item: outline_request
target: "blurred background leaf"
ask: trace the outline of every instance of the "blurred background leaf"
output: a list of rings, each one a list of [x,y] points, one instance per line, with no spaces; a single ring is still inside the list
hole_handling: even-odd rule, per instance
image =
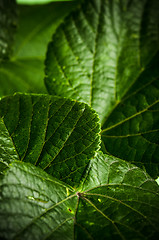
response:
[[[0,3],[0,60],[7,59],[11,52],[14,39],[14,35],[16,30],[17,22],[16,0],[1,0]]]
[[[76,1],[74,0],[17,0],[17,3],[22,4],[43,4],[51,2],[63,2],[66,1],[64,2],[69,1]]]
[[[15,92],[25,92],[46,93],[45,87],[43,82],[44,76],[44,60],[46,52],[48,42],[51,40],[51,36],[67,14],[78,4],[74,2],[62,2],[64,3],[57,2],[53,2],[48,4],[42,5],[30,6],[22,5],[18,5],[19,23],[15,39],[15,43],[12,56],[10,60],[4,61],[0,64],[0,97],[6,95],[12,94]]]

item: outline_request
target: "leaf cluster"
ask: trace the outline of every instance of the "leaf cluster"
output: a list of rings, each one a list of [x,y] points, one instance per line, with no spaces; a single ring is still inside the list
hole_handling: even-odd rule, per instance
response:
[[[108,239],[119,240],[155,240],[159,238],[159,187],[155,180],[159,173],[159,139],[158,135],[159,115],[159,4],[158,0],[146,1],[130,0],[89,0],[66,2],[55,2],[39,5],[22,5],[10,0],[1,0],[0,5],[0,144],[0,239],[11,240],[54,240],[96,239],[103,240]]]

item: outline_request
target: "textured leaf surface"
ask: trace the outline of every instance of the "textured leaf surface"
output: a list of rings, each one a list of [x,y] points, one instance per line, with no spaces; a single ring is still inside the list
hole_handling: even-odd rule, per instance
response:
[[[99,115],[102,126],[102,150],[110,154],[139,165],[146,169],[151,176],[157,177],[159,170],[158,126],[159,122],[158,113],[159,89],[158,83],[159,73],[158,63],[159,61],[159,40],[158,36],[159,16],[159,1],[155,0],[149,1],[144,0],[140,1],[135,0],[131,1],[103,0],[90,0],[84,2],[76,12],[72,12],[66,19],[53,36],[53,39],[49,46],[46,61],[46,74],[45,83],[50,94],[71,97],[88,103],[96,110]]]
[[[99,120],[97,114],[88,105],[67,99],[56,97],[52,97],[48,95],[43,95],[15,94],[17,95],[3,98],[0,103],[0,114],[2,125],[2,132],[0,140],[2,141],[1,150],[3,159],[8,162],[12,160],[16,151],[20,161],[29,162],[40,167],[50,174],[69,183],[71,185],[79,184],[79,181],[83,172],[89,161],[95,155],[95,151],[99,149],[100,137],[99,133],[100,129]],[[7,147],[9,150],[5,154]],[[13,157],[8,157],[9,153]]]
[[[143,71],[147,64],[152,58],[158,50],[159,44],[158,36],[159,10],[159,4],[157,0],[154,0],[150,2],[145,0],[141,1],[133,0],[134,1],[100,0],[90,0],[84,2],[76,12],[71,13],[53,36],[53,40],[48,49],[46,64],[46,84],[49,92],[55,94],[73,97],[88,103],[96,110],[100,117],[102,123],[107,115],[115,104],[117,104]]]
[[[137,239],[149,240],[158,238],[159,204],[159,186],[147,174],[135,166],[113,157],[110,157],[99,153],[97,157],[93,160],[88,168],[80,188],[75,190],[65,184],[50,176],[42,170],[30,164],[14,161],[5,173],[5,175],[0,184],[0,192],[1,196],[0,213],[1,222],[0,229],[0,236],[7,239],[28,239],[32,240],[49,239],[65,239],[69,240],[82,239],[98,239],[102,240],[107,239],[128,239],[132,240]]]
[[[15,149],[15,147],[7,129],[4,123],[2,118],[0,118],[0,162],[6,163],[10,163],[11,161],[16,159],[17,160],[19,159]]]
[[[159,113],[159,73],[158,62],[159,56],[158,54],[152,63],[147,70],[140,77],[136,83],[121,102],[112,112],[108,118],[103,126],[102,135],[102,140],[105,145],[106,151],[113,155],[132,162],[136,164],[141,167],[145,168],[149,174],[155,178],[158,176],[159,170]]]
[[[20,162],[14,162],[4,178],[0,184],[0,223],[0,236],[6,239],[13,239],[17,236],[17,239],[32,239],[36,240],[43,239],[61,239],[64,235],[66,240],[73,239],[73,230],[74,216],[73,212],[75,211],[76,204],[76,200],[73,196],[75,193],[71,188],[60,182],[56,179],[52,179],[50,176],[40,169],[29,164],[25,164]],[[68,190],[71,194],[71,197],[67,196]],[[68,210],[71,209],[71,212]]]
[[[17,32],[14,49],[13,55],[10,61],[3,62],[0,66],[0,96],[12,94],[15,92],[29,92],[44,93],[46,92],[45,87],[43,82],[44,74],[44,59],[46,51],[47,45],[52,34],[62,20],[75,5],[75,3],[54,3],[46,5],[40,6],[18,6],[19,18],[19,26]]]
[[[11,50],[13,42],[13,37],[15,32],[17,21],[16,5],[16,1],[14,0],[1,0],[0,3],[0,60],[8,58],[11,52]]]
[[[82,187],[83,196],[81,196],[77,213],[77,232],[80,236],[79,239],[103,239],[153,239],[158,238],[159,234],[158,226],[159,220],[158,214],[159,210],[159,190],[158,186],[145,172],[131,164],[125,162],[114,157],[111,157],[100,153],[91,163],[83,183],[83,189]],[[85,216],[81,213],[85,212]]]

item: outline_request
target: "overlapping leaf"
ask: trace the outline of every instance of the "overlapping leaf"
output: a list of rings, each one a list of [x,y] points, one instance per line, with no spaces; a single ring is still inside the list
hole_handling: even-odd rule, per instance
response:
[[[0,237],[7,239],[28,239],[32,240],[49,239],[65,239],[69,240],[82,239],[127,239],[131,240],[136,239],[141,239],[146,240],[157,239],[159,232],[158,228],[159,214],[159,187],[145,172],[134,166],[116,158],[113,158],[99,153],[97,157],[93,160],[87,170],[80,187],[76,190],[62,182],[50,176],[42,170],[30,164],[14,161],[6,172],[0,186],[1,199],[0,210],[1,225],[0,226]]]
[[[157,116],[158,112],[157,108],[159,99],[158,84],[158,79],[159,75],[158,64],[159,56],[158,52],[159,46],[158,30],[159,22],[159,3],[157,0],[149,1],[139,1],[135,0],[131,1],[103,0],[90,0],[84,2],[78,10],[71,13],[53,36],[53,39],[49,46],[46,61],[46,75],[45,82],[49,93],[74,98],[88,103],[96,110],[99,115],[102,124],[103,132],[103,149],[108,152],[116,156],[143,166],[155,178],[158,174],[158,141],[157,134],[159,121]]]
[[[0,3],[0,60],[2,60],[8,58],[11,53],[12,46],[13,42],[13,38],[15,33],[17,22],[16,2],[15,0],[14,0],[1,0]]]
[[[66,2],[68,3],[53,3],[45,5],[39,6],[18,6],[19,18],[19,26],[17,30],[17,34],[15,39],[15,43],[13,55],[10,61],[6,61],[0,64],[0,97],[2,96],[11,94],[15,92],[29,92],[44,93],[46,92],[45,87],[43,82],[44,74],[44,61],[46,50],[47,45],[52,34],[62,20],[77,3]],[[8,14],[7,21],[14,23],[10,15]],[[6,9],[10,9],[8,7],[7,1],[1,1],[6,3]],[[13,37],[13,35],[9,28],[6,29],[10,31]]]
[[[97,114],[88,105],[67,99],[56,97],[52,97],[48,95],[37,95],[17,94],[13,96],[3,98],[0,102],[0,112],[2,133],[0,139],[1,143],[0,148],[1,158],[6,162],[12,161],[15,155],[22,161],[29,162],[40,167],[52,175],[67,182],[71,185],[79,184],[81,176],[89,162],[89,160],[94,156],[95,151],[99,149],[100,137],[99,133],[100,129],[99,120]]]

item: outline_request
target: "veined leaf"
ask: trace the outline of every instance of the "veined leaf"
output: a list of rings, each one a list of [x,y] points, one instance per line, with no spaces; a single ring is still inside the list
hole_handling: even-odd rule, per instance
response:
[[[17,18],[16,5],[16,1],[14,0],[1,0],[0,3],[0,60],[2,60],[8,58],[11,53],[12,46],[13,42],[13,39],[17,23]]]
[[[32,240],[49,239],[65,239],[69,240],[82,239],[98,239],[102,240],[107,239],[121,239],[130,240],[139,239],[148,240],[157,239],[159,232],[158,228],[159,214],[159,188],[156,182],[149,177],[145,172],[135,166],[113,157],[99,153],[97,157],[91,162],[84,177],[80,188],[75,190],[71,187],[50,176],[42,170],[30,164],[14,161],[5,173],[4,177],[0,183],[1,202],[0,207],[0,216],[1,220],[0,231],[0,237],[7,239],[28,239]]]
[[[100,128],[98,116],[88,105],[64,98],[54,97],[47,95],[17,94],[13,96],[3,98],[0,102],[0,112],[2,133],[0,139],[1,143],[0,148],[1,158],[6,162],[12,162],[15,155],[18,160],[29,162],[40,167],[53,176],[59,179],[62,179],[71,185],[79,184],[81,176],[89,162],[99,148],[100,138]]]
[[[76,195],[73,189],[65,184],[60,182],[56,179],[54,179],[43,171],[32,165],[20,162],[13,162],[11,166],[3,179],[0,183],[0,191],[1,195],[0,204],[0,237],[7,239],[31,239],[29,240],[49,239],[49,236],[55,239],[61,239],[61,235],[66,239],[73,239],[73,232],[74,214],[76,206]],[[70,196],[66,195],[68,191],[71,195]]]
[[[107,115],[115,104],[118,103],[136,80],[158,50],[159,45],[158,34],[158,27],[159,19],[158,15],[159,6],[157,0],[147,1],[146,0],[140,1],[135,0],[131,1],[103,0],[90,0],[84,2],[76,12],[72,12],[65,20],[64,24],[61,25],[53,36],[52,43],[49,45],[46,62],[46,85],[50,93],[72,97],[83,101],[91,105],[98,113],[102,123]]]
[[[146,72],[145,70],[138,80],[118,106],[114,109],[108,118],[103,126],[102,135],[102,139],[106,149],[106,151],[113,155],[130,161],[145,169],[149,174],[155,178],[158,176],[159,170],[159,126],[159,80],[158,56],[154,59],[153,63]]]
[[[19,160],[18,156],[16,152],[15,147],[7,129],[6,128],[2,118],[0,118],[0,162],[6,163],[10,163],[11,161],[17,159],[15,160]]]
[[[65,16],[67,15],[76,4],[76,3],[66,2],[68,3],[53,3],[45,5],[37,6],[24,6],[18,5],[19,19],[19,25],[16,36],[15,41],[14,51],[10,61],[6,61],[0,64],[0,96],[12,94],[16,92],[29,92],[44,93],[46,92],[45,87],[43,82],[44,74],[44,60],[46,51],[46,47],[52,34]],[[12,20],[8,17],[8,22]]]
[[[159,152],[157,135],[159,122],[158,115],[159,88],[158,84],[159,70],[158,66],[159,56],[159,40],[158,36],[159,28],[159,1],[155,0],[149,1],[144,0],[140,1],[135,0],[131,1],[105,0],[90,0],[84,2],[76,12],[72,12],[65,20],[53,36],[53,39],[49,46],[46,61],[46,75],[45,82],[49,93],[56,95],[69,97],[83,101],[92,106],[98,112],[102,126],[103,149],[108,153],[139,165],[145,168],[151,176],[156,177],[159,171],[158,165],[159,163],[158,154]]]

